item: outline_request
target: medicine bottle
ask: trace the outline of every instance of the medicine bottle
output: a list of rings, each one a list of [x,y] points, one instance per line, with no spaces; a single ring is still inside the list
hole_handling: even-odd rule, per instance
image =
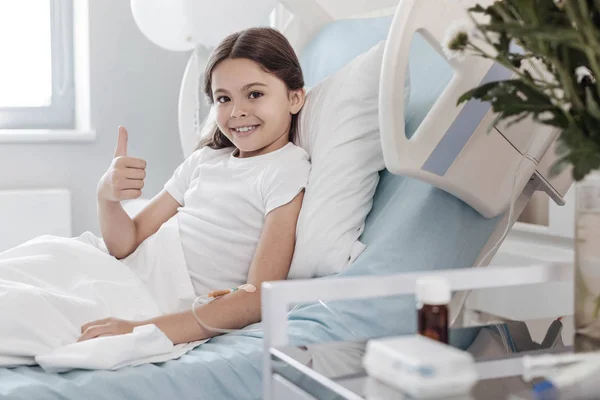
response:
[[[415,293],[417,302],[418,332],[420,334],[443,343],[448,343],[449,315],[448,305],[451,299],[451,294],[449,282],[446,279],[438,277],[425,277],[417,280]]]

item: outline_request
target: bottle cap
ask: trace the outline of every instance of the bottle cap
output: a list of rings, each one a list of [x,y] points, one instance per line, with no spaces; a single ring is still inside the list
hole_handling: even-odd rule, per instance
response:
[[[425,277],[417,279],[416,283],[416,288],[415,292],[417,301],[422,304],[435,305],[445,305],[449,303],[451,299],[451,294],[450,285],[447,279],[439,277]]]

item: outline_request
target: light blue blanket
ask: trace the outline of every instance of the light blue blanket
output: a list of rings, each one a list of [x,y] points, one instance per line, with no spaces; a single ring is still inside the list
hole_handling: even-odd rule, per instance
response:
[[[146,365],[114,371],[73,371],[63,374],[47,374],[37,367],[23,367],[12,369],[0,369],[0,398],[17,399],[140,399],[261,399],[261,333],[220,336],[176,360],[156,365]],[[362,240],[369,246],[355,263],[339,275],[383,274],[467,267],[472,265],[499,220],[487,220],[461,201],[438,189],[416,180],[392,175],[383,171]],[[361,301],[328,303],[337,316],[318,304],[301,306],[290,315],[290,341],[296,344],[335,340],[347,340],[415,332],[415,301],[410,295]],[[407,132],[414,132],[435,99],[450,79],[450,70],[420,37],[415,37],[411,50],[410,62],[412,91],[407,113]],[[350,41],[358,53],[385,38],[391,18],[381,18],[354,23],[342,21],[329,27],[328,37],[345,37],[348,32],[366,42]],[[334,69],[305,66],[309,86],[353,58],[342,55]],[[307,51],[319,52],[318,42],[314,42]],[[472,337],[462,337],[463,346],[468,345]]]

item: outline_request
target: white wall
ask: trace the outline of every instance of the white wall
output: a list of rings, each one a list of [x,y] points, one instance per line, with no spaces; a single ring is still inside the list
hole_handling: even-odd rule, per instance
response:
[[[399,0],[354,0],[350,2],[347,0],[318,0],[318,3],[330,14],[337,18],[347,18],[363,14],[368,11],[388,8],[389,7],[394,7],[398,4]]]
[[[150,42],[141,34],[132,17],[129,0],[89,0],[90,35],[91,126],[97,131],[97,138],[93,143],[0,144],[0,189],[47,188],[69,188],[72,193],[72,231],[75,236],[88,229],[99,234],[96,216],[95,194],[97,182],[111,161],[117,135],[117,125],[121,124],[127,127],[130,135],[129,146],[130,155],[146,159],[148,163],[146,185],[143,197],[150,197],[157,193],[183,158],[178,139],[176,114],[179,85],[189,54],[165,51]]]

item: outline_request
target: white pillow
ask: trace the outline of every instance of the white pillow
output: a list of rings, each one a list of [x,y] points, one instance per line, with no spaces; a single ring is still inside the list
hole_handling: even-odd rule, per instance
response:
[[[298,144],[306,150],[311,157],[312,167],[297,225],[297,238],[294,256],[289,274],[289,278],[303,278],[333,274],[339,272],[358,257],[365,247],[358,239],[364,227],[365,220],[372,206],[372,199],[379,180],[379,171],[385,168],[379,134],[378,111],[379,80],[385,41],[382,41],[366,52],[357,57],[340,70],[311,89],[307,94],[305,105],[299,117]],[[404,89],[405,101],[409,98],[410,86],[408,79]]]

